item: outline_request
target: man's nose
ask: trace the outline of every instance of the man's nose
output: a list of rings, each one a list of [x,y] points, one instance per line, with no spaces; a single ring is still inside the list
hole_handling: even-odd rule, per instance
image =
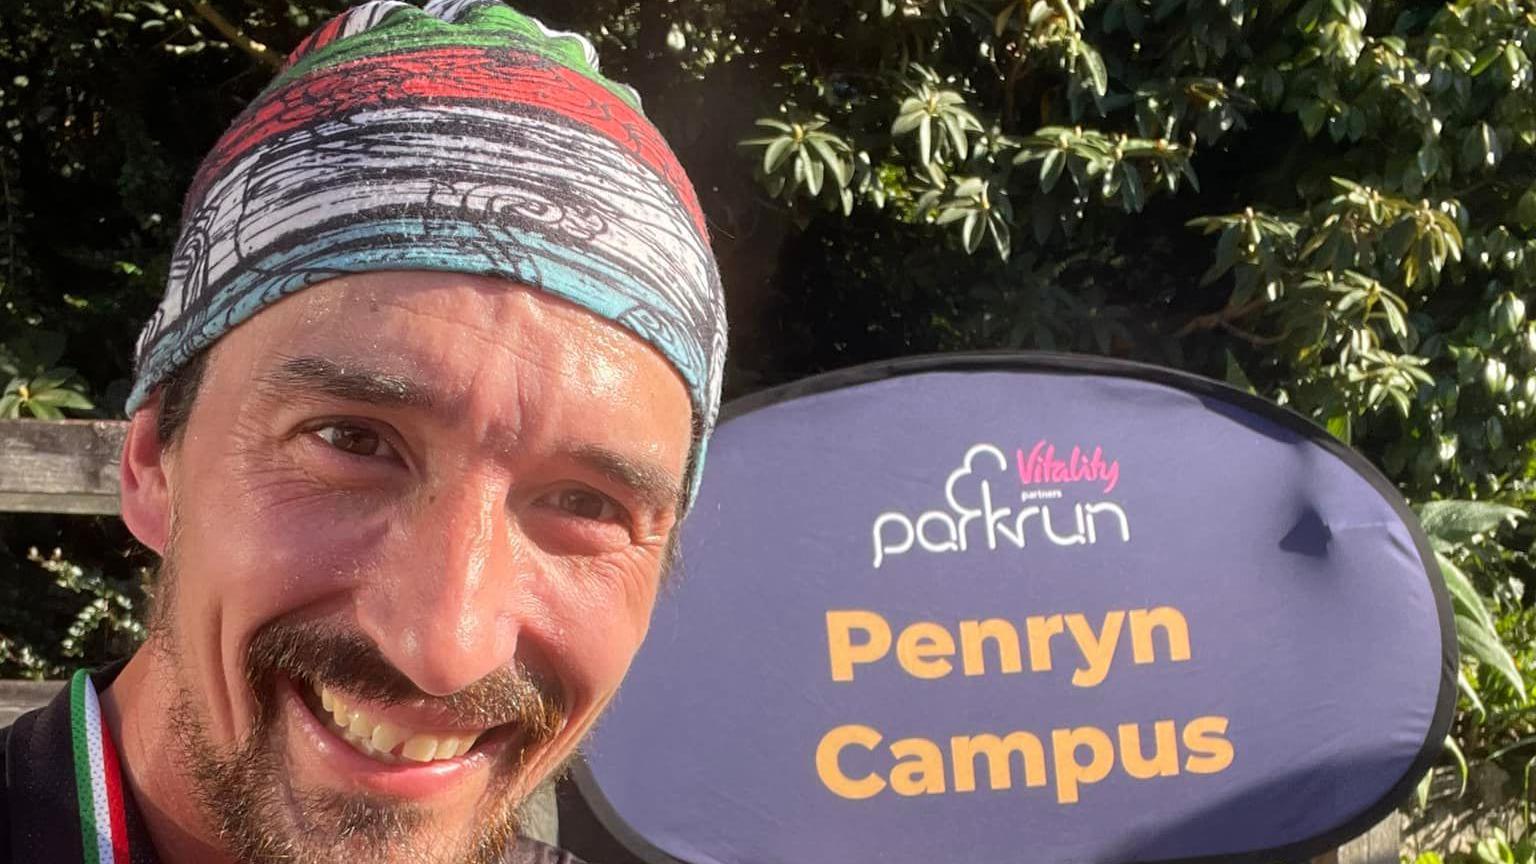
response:
[[[394,523],[381,566],[365,575],[358,602],[362,628],[396,668],[429,695],[446,695],[458,691],[511,662],[517,647],[519,614],[515,611],[527,560],[518,533],[506,507],[506,486],[484,478],[444,485],[426,493]]]

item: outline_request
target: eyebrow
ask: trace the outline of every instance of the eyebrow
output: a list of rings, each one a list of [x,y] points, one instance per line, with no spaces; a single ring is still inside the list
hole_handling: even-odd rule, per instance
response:
[[[624,454],[600,445],[590,444],[577,444],[563,448],[570,458],[629,488],[638,495],[650,506],[660,509],[672,508],[681,514],[684,503],[683,490],[678,480],[666,469],[656,463]]]
[[[287,357],[278,367],[258,378],[262,387],[276,391],[284,398],[294,398],[295,392],[329,396],[346,401],[385,406],[430,409],[435,405],[431,395],[421,384],[408,377],[376,370],[344,366],[322,356]],[[567,457],[632,490],[649,506],[681,512],[685,502],[681,484],[667,469],[652,461],[631,456],[601,445],[586,443],[573,443],[560,448]]]
[[[264,389],[274,390],[284,398],[307,394],[322,395],[347,401],[385,406],[429,409],[433,407],[433,399],[425,387],[405,376],[369,369],[344,366],[327,358],[312,356],[286,358],[277,368],[262,375],[258,380]]]

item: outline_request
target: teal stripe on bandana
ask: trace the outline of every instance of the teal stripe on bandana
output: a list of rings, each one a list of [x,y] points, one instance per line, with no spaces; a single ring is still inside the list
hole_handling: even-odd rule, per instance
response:
[[[629,328],[656,346],[674,365],[691,389],[702,385],[706,359],[694,344],[666,333],[640,330],[627,314],[638,307],[627,297],[651,297],[650,292],[624,272],[534,235],[499,226],[428,222],[419,218],[370,221],[317,234],[298,247],[276,250],[239,272],[231,282],[217,291],[204,316],[183,319],[186,332],[170,334],[149,357],[139,385],[158,377],[152,370],[177,368],[221,335],[283,297],[338,275],[381,271],[418,270],[503,276],[516,283],[533,284]],[[485,241],[482,253],[466,252],[468,239]],[[521,253],[513,260],[490,252],[514,247]],[[139,402],[149,396],[147,387],[129,397]],[[612,290],[615,283],[628,288],[623,293]]]

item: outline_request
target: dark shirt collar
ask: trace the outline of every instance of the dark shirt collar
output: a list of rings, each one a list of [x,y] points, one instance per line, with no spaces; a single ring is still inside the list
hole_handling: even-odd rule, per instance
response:
[[[10,729],[5,744],[5,786],[9,815],[12,861],[85,862],[89,864],[158,864],[142,817],[119,772],[110,777],[103,771],[91,772],[93,746],[102,765],[116,761],[103,756],[103,724],[90,730],[82,700],[82,685],[91,688],[90,699],[107,688],[126,664],[124,660],[92,673],[78,685],[65,686],[45,707],[20,717]],[[116,814],[122,825],[114,837],[110,824],[99,826],[94,805],[99,790],[106,800],[122,802]],[[104,785],[110,779],[119,794],[113,795]],[[85,759],[77,760],[77,749]]]

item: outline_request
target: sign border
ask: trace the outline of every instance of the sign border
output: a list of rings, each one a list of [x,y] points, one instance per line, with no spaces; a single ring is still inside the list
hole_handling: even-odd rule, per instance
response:
[[[1339,458],[1387,500],[1408,529],[1425,570],[1434,599],[1441,632],[1441,678],[1436,707],[1423,746],[1403,777],[1373,804],[1333,831],[1286,845],[1236,854],[1127,862],[1131,864],[1271,864],[1276,861],[1308,860],[1362,835],[1395,810],[1439,759],[1456,710],[1459,666],[1458,645],[1450,600],[1427,536],[1400,491],[1367,459],[1312,421],[1288,409],[1220,381],[1169,368],[1139,362],[1088,355],[1032,351],[991,351],[917,355],[862,364],[815,375],[734,399],[722,407],[718,425],[783,402],[898,377],[939,372],[1018,371],[1068,375],[1107,376],[1154,383],[1199,396],[1215,398],[1275,422]],[[645,838],[620,815],[602,791],[583,754],[569,769],[581,796],[601,824],[624,848],[647,864],[698,864],[674,857]]]

